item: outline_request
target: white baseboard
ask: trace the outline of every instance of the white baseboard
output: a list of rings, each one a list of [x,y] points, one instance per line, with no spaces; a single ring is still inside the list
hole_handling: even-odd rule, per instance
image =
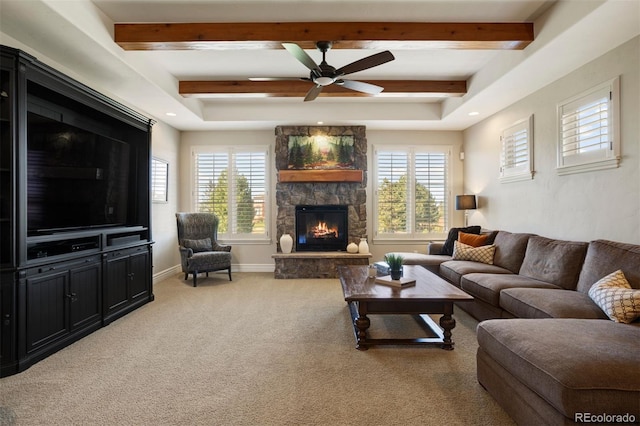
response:
[[[275,268],[274,264],[233,264],[232,267],[232,273],[237,272],[268,272],[273,273]],[[153,275],[153,285],[166,279],[182,273],[181,265],[177,264],[179,265],[163,270]],[[218,272],[226,274],[226,271],[218,271]]]
[[[154,285],[166,279],[174,276],[177,274],[181,273],[182,270],[180,265],[179,264],[175,266],[164,270],[157,273],[153,275],[153,283]]]
[[[232,265],[232,273],[235,272],[269,272],[273,273],[275,269],[275,265],[271,263],[269,264],[236,264]]]

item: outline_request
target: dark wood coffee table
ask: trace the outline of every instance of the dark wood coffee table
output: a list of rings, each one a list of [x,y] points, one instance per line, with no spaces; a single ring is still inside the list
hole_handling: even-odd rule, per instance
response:
[[[412,287],[396,288],[375,283],[374,279],[368,278],[368,266],[339,266],[338,271],[345,299],[349,307],[353,323],[357,349],[365,350],[374,345],[425,345],[438,346],[447,350],[452,350],[454,344],[451,338],[451,332],[456,323],[452,316],[454,302],[471,302],[474,298],[421,266],[404,265],[404,277],[415,279],[417,284]],[[367,330],[370,326],[369,314],[412,314],[418,321],[422,321],[437,337],[405,339],[376,339],[368,337]],[[440,328],[427,314],[443,314],[439,321]]]

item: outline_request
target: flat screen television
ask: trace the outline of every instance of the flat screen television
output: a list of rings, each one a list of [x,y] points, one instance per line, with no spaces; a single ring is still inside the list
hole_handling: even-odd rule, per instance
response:
[[[104,135],[109,131],[91,125],[91,120],[77,126],[69,123],[83,123],[81,115],[64,113],[46,108],[35,99],[30,99],[27,116],[27,235],[40,235],[54,232],[123,225],[128,224],[130,188],[135,188],[135,183],[130,181],[131,162],[134,154],[129,143]]]

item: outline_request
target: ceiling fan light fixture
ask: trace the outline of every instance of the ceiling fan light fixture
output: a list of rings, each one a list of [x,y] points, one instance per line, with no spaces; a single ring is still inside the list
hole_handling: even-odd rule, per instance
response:
[[[314,83],[315,83],[321,86],[328,86],[334,83],[335,79],[330,77],[322,76],[321,76],[314,79]]]

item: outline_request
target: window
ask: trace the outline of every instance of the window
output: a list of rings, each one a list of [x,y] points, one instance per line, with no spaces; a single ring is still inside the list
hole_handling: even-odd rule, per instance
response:
[[[157,158],[152,158],[151,169],[151,194],[152,202],[157,203],[166,203],[168,200],[168,162]]]
[[[374,150],[375,164],[374,191],[375,195],[374,216],[374,236],[380,239],[425,239],[444,236],[449,227],[450,207],[449,173],[450,147],[379,147]]]
[[[533,178],[532,136],[532,123],[533,117],[531,116],[526,119],[517,122],[508,128],[504,130],[501,136],[501,152],[500,181],[503,183],[524,180],[528,180]]]
[[[616,78],[593,89],[565,101],[558,106],[558,174],[567,174],[618,167],[620,158],[619,127],[619,79]]]
[[[268,202],[268,147],[198,147],[193,150],[194,166],[194,211],[199,212],[213,212],[219,217],[218,238],[228,241],[237,240],[268,240],[269,235]]]

